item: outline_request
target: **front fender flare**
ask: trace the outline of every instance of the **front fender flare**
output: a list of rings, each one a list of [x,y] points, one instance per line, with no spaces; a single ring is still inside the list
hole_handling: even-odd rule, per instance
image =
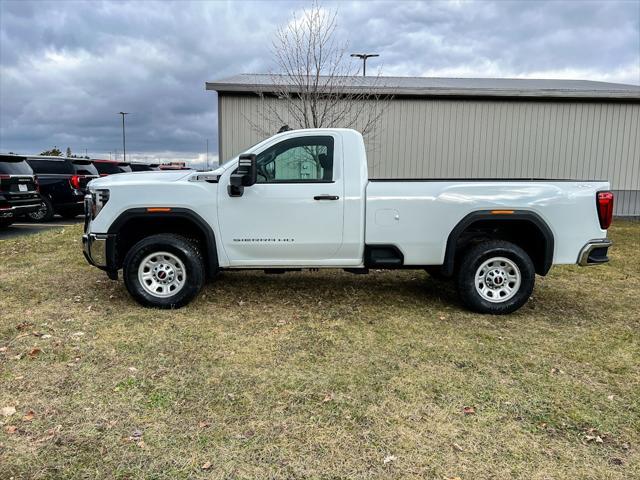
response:
[[[128,222],[138,218],[143,219],[183,218],[187,220],[195,225],[201,232],[206,242],[206,254],[208,270],[212,276],[218,270],[219,266],[215,234],[212,228],[202,217],[192,210],[180,207],[167,207],[160,210],[150,206],[150,208],[134,208],[128,209],[121,213],[110,226],[107,233],[112,234],[118,234],[123,226]]]

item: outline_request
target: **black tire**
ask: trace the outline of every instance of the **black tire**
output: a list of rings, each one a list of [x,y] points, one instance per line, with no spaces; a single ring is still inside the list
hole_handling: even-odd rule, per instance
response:
[[[448,277],[443,274],[441,270],[441,266],[433,265],[429,265],[431,266],[426,266],[424,269],[428,274],[431,277],[436,280],[442,281],[446,281],[451,279],[451,277]]]
[[[179,308],[189,303],[199,292],[204,284],[205,276],[205,270],[203,257],[197,245],[184,237],[176,234],[158,234],[147,237],[135,244],[128,252],[125,257],[123,267],[123,275],[126,288],[136,301],[145,306],[166,309]],[[164,297],[159,297],[149,293],[148,288],[141,284],[138,273],[141,264],[146,257],[158,252],[166,252],[177,257],[184,265],[185,282],[175,294]]]
[[[13,224],[15,221],[15,219],[14,218],[6,219],[2,218],[4,219],[0,219],[0,228],[6,228]]]
[[[512,313],[524,305],[529,298],[533,290],[535,282],[535,268],[528,254],[521,248],[507,241],[491,240],[477,244],[466,252],[462,257],[456,279],[458,291],[462,301],[470,309],[477,312],[496,315]],[[499,257],[508,259],[517,266],[517,271],[509,266],[509,262],[495,261],[494,265],[487,268],[485,276],[488,295],[495,295],[496,300],[490,301],[483,297],[476,287],[476,274],[485,262]],[[507,275],[519,273],[520,284],[517,289],[517,281],[512,281],[501,273],[496,276],[488,277],[495,272],[503,272]],[[506,295],[507,300],[500,300],[499,295],[505,290],[500,290],[500,285],[504,289],[508,288],[515,293]],[[499,281],[499,285],[492,284],[497,290],[490,289],[488,283]],[[486,287],[481,281],[478,288]],[[513,284],[513,288],[509,288]]]
[[[41,208],[35,212],[31,212],[26,215],[29,220],[36,222],[47,222],[52,220],[55,212],[53,205],[50,199],[45,196],[41,196]]]

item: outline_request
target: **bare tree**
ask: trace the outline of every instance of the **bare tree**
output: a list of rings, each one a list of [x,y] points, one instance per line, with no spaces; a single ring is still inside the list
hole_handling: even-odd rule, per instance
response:
[[[331,127],[354,128],[366,136],[374,132],[375,126],[389,100],[389,96],[376,94],[376,88],[381,86],[380,75],[363,79],[360,75],[359,63],[351,61],[347,55],[347,43],[339,40],[337,33],[337,10],[329,11],[314,2],[310,9],[304,10],[300,17],[294,13],[290,22],[278,29],[273,40],[272,50],[277,72],[270,74],[272,85],[264,92],[257,92],[263,99],[263,117],[261,122],[247,119],[259,134],[269,136],[284,125],[296,128],[312,128]]]

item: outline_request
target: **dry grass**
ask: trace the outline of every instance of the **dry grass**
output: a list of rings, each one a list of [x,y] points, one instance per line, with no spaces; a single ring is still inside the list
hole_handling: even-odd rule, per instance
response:
[[[423,272],[402,271],[356,276],[341,272],[295,273],[269,277],[257,272],[227,273],[206,287],[198,301],[179,311],[152,311],[133,304],[121,282],[109,282],[102,272],[87,265],[80,252],[80,227],[0,242],[0,407],[15,406],[17,414],[0,418],[0,478],[266,478],[573,478],[640,478],[640,224],[618,222],[610,233],[616,243],[610,264],[597,268],[561,267],[538,281],[533,299],[518,313],[505,317],[477,316],[461,309],[450,286],[433,281]],[[32,421],[22,419],[30,409],[35,413]],[[464,414],[463,407],[473,407],[475,414]]]

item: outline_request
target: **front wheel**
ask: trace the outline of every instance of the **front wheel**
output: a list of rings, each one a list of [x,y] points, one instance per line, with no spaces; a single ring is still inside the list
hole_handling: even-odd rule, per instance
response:
[[[173,234],[157,234],[146,238],[135,244],[128,252],[124,261],[124,279],[125,285],[130,294],[143,306],[167,309],[174,308],[179,308],[187,304],[198,294],[204,283],[205,271],[203,259],[198,247],[187,239],[179,235]]]
[[[493,240],[479,243],[464,254],[457,275],[457,285],[460,296],[464,304],[472,310],[480,313],[497,314],[507,314],[516,311],[526,303],[533,291],[535,280],[535,268],[528,254],[521,248],[509,242],[498,240]]]

